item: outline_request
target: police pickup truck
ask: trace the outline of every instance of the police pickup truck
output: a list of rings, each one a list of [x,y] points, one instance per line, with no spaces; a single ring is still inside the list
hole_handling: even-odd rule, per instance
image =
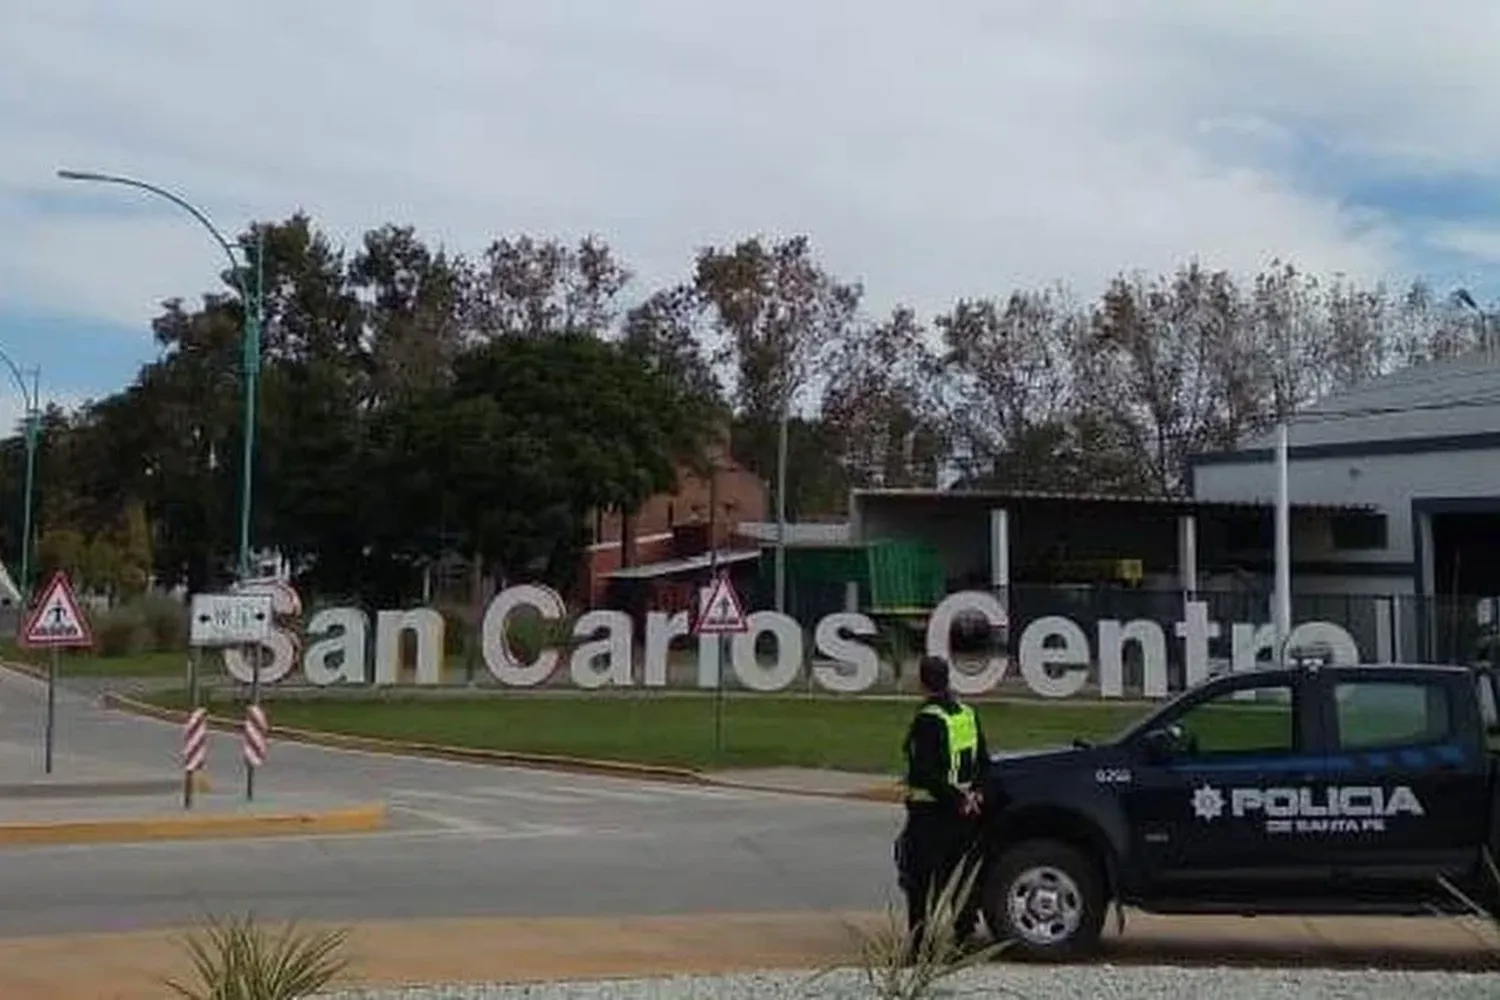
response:
[[[1466,911],[1444,880],[1487,907],[1495,907],[1500,888],[1489,881],[1486,848],[1500,856],[1500,762],[1487,743],[1498,730],[1496,676],[1488,669],[1439,666],[1363,665],[1265,669],[1213,678],[1180,694],[1111,740],[1055,750],[995,754],[987,793],[981,909],[988,928],[1026,958],[1075,957],[1095,948],[1112,904],[1122,929],[1124,906],[1157,913],[1430,915]]]

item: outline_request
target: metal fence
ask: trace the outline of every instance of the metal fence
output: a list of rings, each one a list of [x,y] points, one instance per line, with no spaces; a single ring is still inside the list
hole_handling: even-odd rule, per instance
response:
[[[1325,621],[1342,626],[1355,640],[1365,661],[1468,662],[1488,654],[1488,645],[1495,636],[1495,615],[1500,599],[1489,595],[1432,596],[1335,593],[1292,595],[1292,622]],[[1062,615],[1094,633],[1100,620],[1155,620],[1167,630],[1170,654],[1175,636],[1175,624],[1183,619],[1187,598],[1207,604],[1208,619],[1220,626],[1220,636],[1210,641],[1210,656],[1228,658],[1232,624],[1266,625],[1271,619],[1272,593],[1248,590],[1199,592],[1189,595],[1173,590],[1145,590],[1105,586],[1019,586],[1010,588],[1011,635],[1016,636],[1032,621],[1045,615]]]
[[[1315,594],[1293,594],[1292,623],[1324,621],[1339,625],[1354,638],[1365,661],[1468,662],[1488,657],[1491,643],[1500,644],[1500,595]],[[1105,585],[1011,585],[1004,596],[1011,624],[996,640],[1011,647],[1030,623],[1044,616],[1065,616],[1093,638],[1101,621],[1152,620],[1164,628],[1170,663],[1181,664],[1182,646],[1174,627],[1183,620],[1187,598],[1207,604],[1208,619],[1219,626],[1219,635],[1209,641],[1211,658],[1231,658],[1232,624],[1263,625],[1271,621],[1272,595],[1269,590],[1201,591],[1187,596],[1180,590],[1154,590]],[[823,616],[846,609],[849,596],[846,584],[786,580],[785,612],[810,627]],[[753,575],[739,585],[747,611],[770,609],[775,605],[773,583]],[[856,596],[859,608],[867,607],[868,594],[860,587]]]

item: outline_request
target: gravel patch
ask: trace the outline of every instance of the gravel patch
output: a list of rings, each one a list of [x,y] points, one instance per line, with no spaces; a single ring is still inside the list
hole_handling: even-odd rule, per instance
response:
[[[1291,997],[1300,1000],[1472,1000],[1500,997],[1500,975],[1464,973],[1304,970],[1104,966],[1023,967],[1007,966],[970,970],[943,981],[929,995],[932,1000],[975,1000],[1008,997],[1044,1000],[1192,1000],[1209,997],[1260,1000]],[[878,996],[858,971],[844,971],[820,977],[808,972],[739,974],[729,976],[497,985],[441,986],[385,991],[367,990],[328,994],[315,1000],[763,1000],[869,1000]]]

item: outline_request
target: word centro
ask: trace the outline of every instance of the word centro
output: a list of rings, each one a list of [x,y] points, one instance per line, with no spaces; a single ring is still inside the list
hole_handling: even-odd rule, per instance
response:
[[[278,623],[254,657],[244,647],[223,649],[226,671],[239,682],[251,685],[258,661],[261,684],[274,684],[288,677],[299,663],[306,682],[314,686],[399,684],[403,635],[415,636],[414,683],[429,686],[443,683],[446,620],[435,608],[381,611],[375,615],[373,658],[369,650],[370,618],[358,607],[334,607],[315,612],[299,635],[291,618],[300,617],[300,599],[282,584],[271,591]],[[1138,646],[1143,695],[1151,699],[1168,696],[1167,638],[1162,625],[1150,619],[1098,621],[1094,646],[1079,624],[1059,615],[1032,620],[1020,635],[1015,656],[1023,682],[1039,697],[1068,698],[1083,692],[1097,663],[1099,697],[1123,698],[1125,648]],[[580,615],[571,632],[575,643],[565,665],[572,685],[583,690],[668,686],[668,652],[673,642],[692,633],[688,611],[646,613],[640,670],[635,667],[635,628],[631,615],[615,610],[592,610]],[[544,648],[531,663],[517,659],[504,640],[512,616],[525,609],[555,623],[568,617],[564,599],[551,588],[526,583],[501,591],[488,604],[479,629],[485,667],[502,686],[534,688],[551,681],[562,659],[557,648]],[[729,667],[744,689],[771,694],[788,689],[802,676],[807,659],[803,625],[785,613],[760,611],[747,615],[748,631],[729,637]],[[812,679],[828,692],[850,694],[866,692],[880,682],[880,655],[865,641],[878,635],[875,621],[861,612],[839,612],[822,617],[813,630]],[[987,591],[963,591],[948,595],[928,617],[924,651],[948,658],[953,625],[959,618],[980,616],[996,629],[1006,626],[1008,616],[1001,600]],[[1209,641],[1224,634],[1221,624],[1209,620],[1207,603],[1190,600],[1173,632],[1183,641],[1184,677],[1190,685],[1210,675]],[[1335,663],[1359,663],[1359,648],[1346,629],[1327,621],[1299,623],[1290,635],[1289,646],[1324,646]],[[1260,656],[1276,648],[1273,625],[1232,623],[1230,671],[1254,670]],[[1011,662],[1006,655],[992,655],[980,664],[957,664],[952,680],[956,692],[970,697],[994,690],[1006,676]],[[697,638],[697,687],[712,690],[722,685],[721,643],[716,635]],[[776,654],[767,663],[756,653],[760,638],[773,636]]]

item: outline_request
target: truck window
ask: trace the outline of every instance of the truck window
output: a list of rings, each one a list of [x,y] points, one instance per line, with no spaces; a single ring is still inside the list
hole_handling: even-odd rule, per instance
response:
[[[1288,684],[1267,684],[1224,693],[1200,703],[1184,712],[1177,720],[1196,743],[1196,754],[1255,753],[1293,753],[1296,745],[1296,730],[1292,689]]]
[[[1443,742],[1453,737],[1454,721],[1448,689],[1439,684],[1416,681],[1371,681],[1342,682],[1334,687],[1339,748],[1347,750],[1376,750]]]

